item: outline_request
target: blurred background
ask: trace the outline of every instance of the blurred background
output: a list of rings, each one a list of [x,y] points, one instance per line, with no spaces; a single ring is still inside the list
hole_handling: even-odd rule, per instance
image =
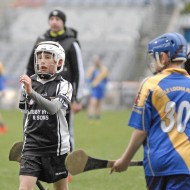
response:
[[[8,157],[10,148],[14,142],[22,139],[22,122],[23,115],[18,108],[18,104],[20,87],[19,78],[21,74],[25,73],[26,66],[32,49],[37,37],[48,29],[48,20],[49,12],[55,8],[61,9],[67,16],[67,21],[66,26],[74,28],[78,31],[78,38],[81,45],[84,63],[85,73],[91,64],[93,56],[97,54],[101,55],[102,63],[107,66],[109,73],[109,80],[106,90],[106,95],[103,104],[104,113],[101,121],[91,124],[87,118],[86,112],[81,112],[75,116],[75,134],[76,148],[81,148],[87,151],[90,155],[105,158],[116,159],[123,151],[129,140],[132,129],[126,127],[130,109],[132,105],[141,80],[145,77],[152,74],[147,65],[147,43],[157,36],[167,32],[181,32],[190,44],[190,0],[0,0],[0,61],[4,66],[4,71],[6,86],[4,95],[0,97],[0,125],[3,118],[8,127],[8,134],[0,136],[0,189],[13,190],[18,186],[18,164],[9,162]],[[146,188],[144,176],[143,168],[134,168],[127,172],[110,177],[106,177],[108,172],[100,171],[96,173],[80,175],[72,178],[69,189],[79,189],[88,190],[97,189],[101,190],[110,189],[114,190],[123,189],[137,190]],[[84,108],[88,106],[89,94],[88,84],[83,91],[84,95],[83,102]],[[140,151],[134,159],[138,160],[142,159],[142,151]],[[7,127],[4,132],[0,130],[0,135],[6,133]],[[43,187],[47,187],[46,183]]]
[[[55,8],[59,8],[65,12],[67,16],[67,26],[74,28],[78,31],[78,37],[81,44],[85,70],[88,68],[92,61],[92,57],[96,54],[102,54],[102,62],[109,68],[109,83],[107,87],[106,96],[103,106],[104,109],[119,109],[131,107],[140,80],[146,76],[151,74],[146,63],[146,48],[147,42],[153,38],[166,32],[179,32],[185,35],[186,39],[190,42],[190,2],[186,0],[1,0],[0,7],[0,60],[4,65],[5,69],[6,87],[6,92],[3,100],[0,106],[3,109],[16,108],[18,104],[18,94],[20,87],[18,80],[20,75],[24,73],[31,51],[36,39],[39,34],[43,34],[48,27],[48,16],[50,11]],[[87,103],[89,92],[88,88],[84,87],[84,101],[83,99],[84,108]]]

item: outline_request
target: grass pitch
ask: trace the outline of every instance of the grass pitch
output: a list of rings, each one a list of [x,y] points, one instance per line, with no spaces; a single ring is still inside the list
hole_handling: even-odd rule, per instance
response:
[[[75,149],[83,149],[91,156],[104,159],[117,159],[123,152],[126,148],[133,130],[127,126],[130,110],[118,110],[116,111],[106,111],[102,113],[102,117],[100,121],[96,121],[90,122],[87,118],[86,110],[75,115],[74,122],[75,145]],[[69,183],[69,190],[114,190],[146,190],[143,168],[141,167],[130,167],[127,172],[109,174],[109,169],[103,169],[85,172],[81,174],[72,177],[71,183]],[[19,167],[16,162],[11,162],[8,160],[9,150],[14,142],[22,140],[22,120],[23,114],[18,110],[1,110],[1,113],[8,127],[8,131],[5,135],[0,135],[0,189],[13,190],[17,190],[19,183],[18,175]],[[134,159],[141,160],[143,156],[141,148]],[[53,190],[52,186],[49,184],[43,183],[44,187]]]

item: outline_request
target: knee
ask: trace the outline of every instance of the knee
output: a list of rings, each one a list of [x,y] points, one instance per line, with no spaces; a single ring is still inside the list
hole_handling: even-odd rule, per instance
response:
[[[19,187],[19,190],[30,190],[26,187]]]
[[[21,186],[20,185],[19,190],[34,190],[34,188],[30,188],[26,186]]]

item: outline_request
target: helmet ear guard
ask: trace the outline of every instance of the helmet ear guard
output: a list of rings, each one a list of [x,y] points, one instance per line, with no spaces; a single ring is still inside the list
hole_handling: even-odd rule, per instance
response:
[[[40,78],[45,79],[49,79],[53,77],[57,74],[61,72],[63,69],[63,68],[65,61],[65,52],[61,45],[59,43],[51,41],[43,41],[45,42],[40,42],[37,46],[34,52],[35,59],[34,60],[35,72]],[[54,57],[55,63],[56,61],[57,68],[56,72],[52,74],[53,73],[42,73],[39,71],[39,67],[37,61],[37,54],[41,52],[46,52],[51,53]],[[60,63],[61,61],[61,65]]]

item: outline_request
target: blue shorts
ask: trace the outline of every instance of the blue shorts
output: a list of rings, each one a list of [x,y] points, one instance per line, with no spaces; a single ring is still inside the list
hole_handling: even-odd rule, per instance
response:
[[[100,88],[93,88],[91,92],[91,96],[94,97],[99,100],[104,98],[105,94],[105,90]]]
[[[147,190],[190,190],[190,175],[180,174],[177,175],[161,176],[146,176],[146,178]]]

